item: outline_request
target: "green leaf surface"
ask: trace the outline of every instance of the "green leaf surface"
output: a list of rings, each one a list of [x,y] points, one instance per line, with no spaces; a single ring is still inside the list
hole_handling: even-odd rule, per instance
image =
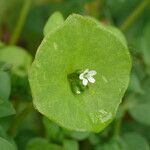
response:
[[[3,127],[4,131],[7,131],[10,127],[14,119],[14,116],[8,116],[0,118],[0,125]]]
[[[6,140],[0,137],[0,150],[16,150],[16,147],[12,144]]]
[[[135,133],[126,133],[123,138],[123,139],[126,144],[126,149],[129,150],[149,150],[150,148],[148,143],[145,138],[140,135],[141,134]]]
[[[143,51],[145,62],[146,60],[146,63],[150,65],[150,21],[146,26],[144,30],[144,35],[141,41],[141,46]]]
[[[18,149],[19,150],[26,150],[27,145],[29,142],[31,140],[36,137],[37,137],[37,132],[36,134],[33,130],[29,129],[24,129],[26,130],[21,129],[20,132],[19,131],[15,138],[15,141],[17,145]]]
[[[126,39],[122,31],[120,30],[118,30],[120,29],[112,25],[109,25],[101,24],[100,21],[99,21],[96,19],[92,17],[86,16],[88,18],[92,19],[92,20],[97,22],[98,25],[99,23],[99,25],[104,27],[105,28],[110,32],[112,33],[110,34],[113,34],[117,37],[115,38],[119,38],[117,39],[121,41],[119,42],[123,42],[122,43],[126,48],[127,46],[128,48]]]
[[[65,130],[66,129],[62,130],[65,131],[63,133],[68,137],[72,138],[76,140],[80,140],[78,141],[83,140],[89,137],[90,133],[88,132],[83,132],[73,131]]]
[[[36,138],[32,140],[28,143],[26,150],[64,150],[62,147],[55,144],[51,144],[45,139],[40,138]]]
[[[30,55],[22,48],[15,46],[8,46],[6,47],[5,47],[1,49],[0,50],[0,61],[7,63],[12,64],[12,72],[15,74],[23,76],[27,74],[29,66],[30,66],[32,59]]]
[[[0,125],[0,137],[4,138],[5,139],[9,138],[8,137],[6,132],[4,128]]]
[[[55,124],[56,123],[51,122],[48,118],[44,117],[43,118],[43,122],[45,129],[46,133],[46,137],[53,141],[59,141],[63,139],[61,139],[62,137],[60,131],[60,127]]]
[[[96,134],[90,134],[89,139],[88,137],[89,142],[93,145],[98,145],[99,144],[101,140],[99,136]]]
[[[79,150],[79,146],[77,141],[73,140],[64,140],[63,143],[64,149],[67,150]]]
[[[92,19],[75,14],[70,16],[69,16],[65,23],[52,33],[45,37],[37,52],[35,59],[30,70],[29,77],[33,98],[33,102],[38,111],[60,125],[68,129],[80,131],[91,131],[98,132],[105,128],[112,120],[115,116],[118,106],[120,103],[126,89],[128,85],[131,66],[131,61],[128,49],[124,45],[118,38],[107,29]],[[97,73],[95,77],[96,81],[95,83],[88,86],[82,94],[77,95],[72,92],[72,88],[68,79],[68,76],[78,70],[84,70],[88,68],[91,70],[96,70]]]
[[[129,111],[130,115],[137,121],[141,123],[146,125],[150,125],[150,116],[149,118],[150,110],[150,93],[149,95],[150,91],[150,79],[148,78],[146,79],[142,82],[142,84],[143,94],[141,94],[137,96],[136,95],[130,99],[128,100],[129,106],[130,104]]]
[[[15,114],[15,110],[12,105],[9,101],[3,100],[0,99],[0,117],[3,117]]]
[[[113,138],[109,139],[111,140],[107,142],[103,145],[99,145],[96,150],[149,150],[149,145],[145,138],[140,135],[140,134],[132,132],[128,132],[130,133],[125,133],[125,135],[121,137]]]
[[[150,101],[149,103],[139,104],[138,104],[133,107],[132,106],[130,110],[129,110],[132,117],[139,122],[145,124],[146,125],[150,125],[150,116],[149,118],[150,112]]]
[[[11,87],[10,78],[8,74],[8,73],[1,71],[0,72],[0,99],[8,100],[8,99],[10,95]]]
[[[88,132],[84,132],[70,131],[65,129],[61,129],[58,125],[48,119],[49,118],[43,117],[43,125],[44,123],[46,137],[50,139],[52,141],[62,142],[62,141],[65,137],[70,138],[72,138],[76,140],[83,140],[87,138],[88,138],[90,133]]]
[[[115,33],[116,38],[117,36],[119,40],[123,43],[126,48],[127,46],[127,42],[123,33],[117,28],[113,26],[106,26],[114,35]]]
[[[96,150],[126,150],[126,146],[124,142],[121,138],[111,138],[110,141],[109,141],[103,145],[99,145]]]
[[[61,13],[59,12],[54,12],[50,17],[47,22],[44,28],[44,36],[48,35],[49,33],[55,30],[61,25],[64,23],[64,19]]]
[[[134,72],[133,74],[132,72],[131,77],[128,89],[129,90],[133,92],[142,93],[144,93],[144,91],[141,86],[140,83],[140,81],[138,77]]]

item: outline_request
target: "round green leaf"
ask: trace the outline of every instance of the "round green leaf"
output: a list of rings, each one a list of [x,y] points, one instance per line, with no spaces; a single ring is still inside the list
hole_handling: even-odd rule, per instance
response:
[[[61,13],[59,12],[54,12],[50,17],[47,22],[44,28],[44,36],[45,36],[56,29],[61,25],[63,24],[64,20],[64,19]]]
[[[135,133],[126,133],[123,138],[124,141],[126,145],[126,149],[129,150],[149,150],[149,145],[145,138],[140,135],[141,134]]]
[[[128,100],[128,104],[130,105],[129,110],[130,115],[137,121],[141,123],[146,125],[150,125],[150,116],[149,118],[150,112],[150,93],[149,95],[150,91],[150,79],[148,78],[142,81],[142,88],[144,92],[140,95],[135,95],[129,99]]]
[[[126,150],[126,146],[124,142],[121,138],[112,138],[112,139],[103,145],[99,145],[99,147],[97,148],[100,148],[96,150],[100,150],[99,149],[101,150]]]
[[[145,103],[141,104],[140,103],[132,107],[131,106],[131,110],[130,108],[129,111],[132,117],[139,122],[145,124],[146,125],[150,125],[150,116],[149,118],[150,112],[150,101],[149,103]]]
[[[8,73],[1,71],[0,72],[0,97],[1,99],[8,100],[8,99],[10,95],[11,87],[10,78],[8,74]]]
[[[15,110],[12,105],[9,101],[3,100],[0,99],[0,117],[3,117],[15,114]]]
[[[65,150],[79,150],[79,145],[77,141],[73,140],[67,140],[67,139],[63,141],[63,145]]]
[[[16,147],[14,145],[10,143],[6,140],[0,137],[0,150],[16,150]]]
[[[19,47],[13,46],[8,46],[6,47],[5,47],[1,49],[0,50],[0,61],[11,64],[12,65],[12,69],[13,73],[14,73],[18,75],[26,75],[29,67],[31,63],[32,59],[30,55],[23,49]]]
[[[137,75],[133,72],[131,75],[131,77],[128,89],[130,91],[140,93],[144,93],[144,91],[141,86],[140,83],[140,81]]]
[[[105,128],[113,119],[126,89],[128,85],[131,66],[131,62],[129,52],[128,50],[120,40],[106,28],[92,19],[78,15],[70,15],[63,25],[49,35],[45,37],[37,52],[36,56],[29,73],[29,79],[32,91],[34,105],[41,113],[65,128],[80,131],[91,131],[98,132]],[[68,80],[68,76],[78,70],[85,70],[87,69],[94,70],[98,73],[95,76],[96,82],[83,88],[83,92],[80,94],[74,94],[73,90],[74,86],[70,86],[70,80]]]
[[[64,150],[61,146],[54,144],[49,143],[46,139],[40,138],[35,138],[31,140],[28,144],[26,150],[43,150],[41,149],[46,150]]]
[[[46,133],[46,137],[53,141],[60,141],[61,137],[60,131],[61,131],[59,126],[58,126],[54,123],[49,120],[48,118],[44,117],[43,118],[43,124],[45,128]]]

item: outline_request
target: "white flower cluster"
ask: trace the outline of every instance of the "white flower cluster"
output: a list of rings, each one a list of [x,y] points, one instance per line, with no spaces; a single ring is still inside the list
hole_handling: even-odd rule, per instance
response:
[[[84,72],[79,75],[79,79],[82,80],[83,85],[86,86],[87,86],[89,82],[91,83],[95,83],[96,80],[95,80],[93,76],[97,74],[98,73],[94,70],[92,70],[86,69]]]

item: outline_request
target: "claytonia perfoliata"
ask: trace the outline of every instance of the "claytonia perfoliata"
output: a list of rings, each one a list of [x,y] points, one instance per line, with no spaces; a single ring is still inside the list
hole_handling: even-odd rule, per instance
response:
[[[83,85],[86,86],[87,86],[88,82],[95,83],[96,80],[92,77],[98,73],[94,70],[90,70],[89,72],[89,69],[86,69],[84,72],[79,75],[79,79],[82,80]]]

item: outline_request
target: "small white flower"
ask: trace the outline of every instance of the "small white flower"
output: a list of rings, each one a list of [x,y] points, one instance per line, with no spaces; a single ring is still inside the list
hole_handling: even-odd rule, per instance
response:
[[[79,75],[79,79],[82,80],[83,85],[85,86],[89,83],[87,82],[95,83],[96,80],[92,77],[98,73],[94,70],[90,70],[89,72],[89,69],[86,69],[84,72]]]

